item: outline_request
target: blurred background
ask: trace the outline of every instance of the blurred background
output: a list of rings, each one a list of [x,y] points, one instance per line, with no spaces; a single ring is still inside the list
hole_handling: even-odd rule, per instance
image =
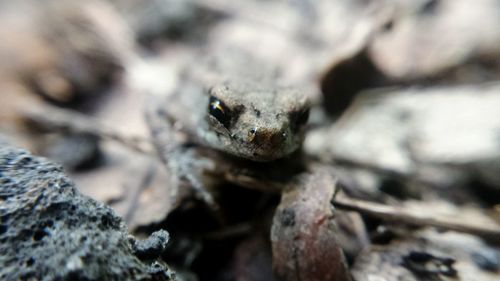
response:
[[[165,185],[167,173],[153,150],[143,112],[147,97],[168,94],[183,86],[184,72],[200,59],[227,47],[245,50],[270,65],[279,67],[281,76],[288,82],[313,88],[313,111],[303,148],[305,154],[312,159],[335,167],[353,197],[453,216],[459,214],[483,226],[500,222],[500,4],[497,0],[253,0],[239,1],[217,0],[98,0],[82,1],[48,0],[0,1],[0,134],[3,139],[62,164],[81,192],[112,207],[127,223],[131,232],[142,234],[163,227],[170,231],[174,241],[165,259],[177,269],[182,280],[272,280],[268,245],[252,238],[248,229],[236,235],[214,234],[213,226],[197,207],[172,205],[170,191]],[[262,192],[244,190],[228,195],[227,209],[234,210],[237,224],[250,220]],[[490,268],[487,275],[470,270],[481,280],[498,277],[500,253],[494,245],[481,245],[488,254],[480,255]],[[387,234],[388,226],[379,221],[363,219],[371,242]],[[261,247],[264,254],[259,256],[248,249]],[[350,253],[352,263],[363,246]],[[266,203],[274,207],[279,199],[274,198]],[[252,277],[252,267],[263,273]]]

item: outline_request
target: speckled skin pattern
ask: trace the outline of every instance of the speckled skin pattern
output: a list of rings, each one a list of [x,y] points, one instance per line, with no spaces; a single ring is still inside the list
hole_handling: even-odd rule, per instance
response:
[[[227,127],[222,127],[210,114],[206,114],[204,119],[200,128],[206,128],[200,134],[210,146],[237,156],[257,161],[266,161],[278,159],[290,154],[299,148],[304,136],[304,124],[297,120],[308,108],[306,97],[300,92],[290,88],[272,88],[264,86],[250,86],[244,83],[225,83],[214,87],[209,91],[209,95],[223,101],[233,116]]]
[[[169,121],[175,123],[175,128],[188,133],[193,142],[225,152],[235,156],[256,161],[270,161],[285,157],[298,149],[303,141],[309,106],[307,96],[299,90],[283,87],[276,87],[265,84],[259,85],[238,81],[215,82],[211,87],[203,87],[199,85],[188,86],[169,97],[165,103],[160,106],[165,116],[161,117],[165,123]],[[219,101],[224,110],[225,123],[214,117],[210,112],[213,99]]]

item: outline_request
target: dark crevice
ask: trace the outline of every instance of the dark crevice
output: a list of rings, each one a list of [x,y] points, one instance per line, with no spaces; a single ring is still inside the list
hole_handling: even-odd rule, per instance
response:
[[[334,116],[340,115],[350,104],[356,95],[363,90],[370,88],[384,86],[388,84],[387,80],[383,74],[377,69],[370,59],[366,51],[362,51],[361,53],[336,65],[325,74],[321,82],[321,89],[324,96],[324,102],[327,112]]]

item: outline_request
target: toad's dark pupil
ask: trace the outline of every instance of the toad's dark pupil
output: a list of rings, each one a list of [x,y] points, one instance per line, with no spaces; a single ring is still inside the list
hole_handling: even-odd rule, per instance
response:
[[[208,110],[211,116],[215,118],[223,125],[227,128],[229,127],[231,114],[229,110],[222,101],[221,101],[215,97],[211,96],[209,101],[209,105]]]

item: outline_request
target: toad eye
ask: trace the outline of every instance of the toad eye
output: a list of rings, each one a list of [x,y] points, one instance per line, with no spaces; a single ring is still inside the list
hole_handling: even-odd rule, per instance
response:
[[[295,112],[292,113],[291,119],[293,126],[294,129],[297,130],[299,129],[306,124],[309,118],[310,109],[308,108]]]
[[[231,112],[229,108],[220,100],[214,96],[210,96],[209,104],[208,109],[209,114],[212,116],[225,127],[228,128],[230,124],[231,118]]]

